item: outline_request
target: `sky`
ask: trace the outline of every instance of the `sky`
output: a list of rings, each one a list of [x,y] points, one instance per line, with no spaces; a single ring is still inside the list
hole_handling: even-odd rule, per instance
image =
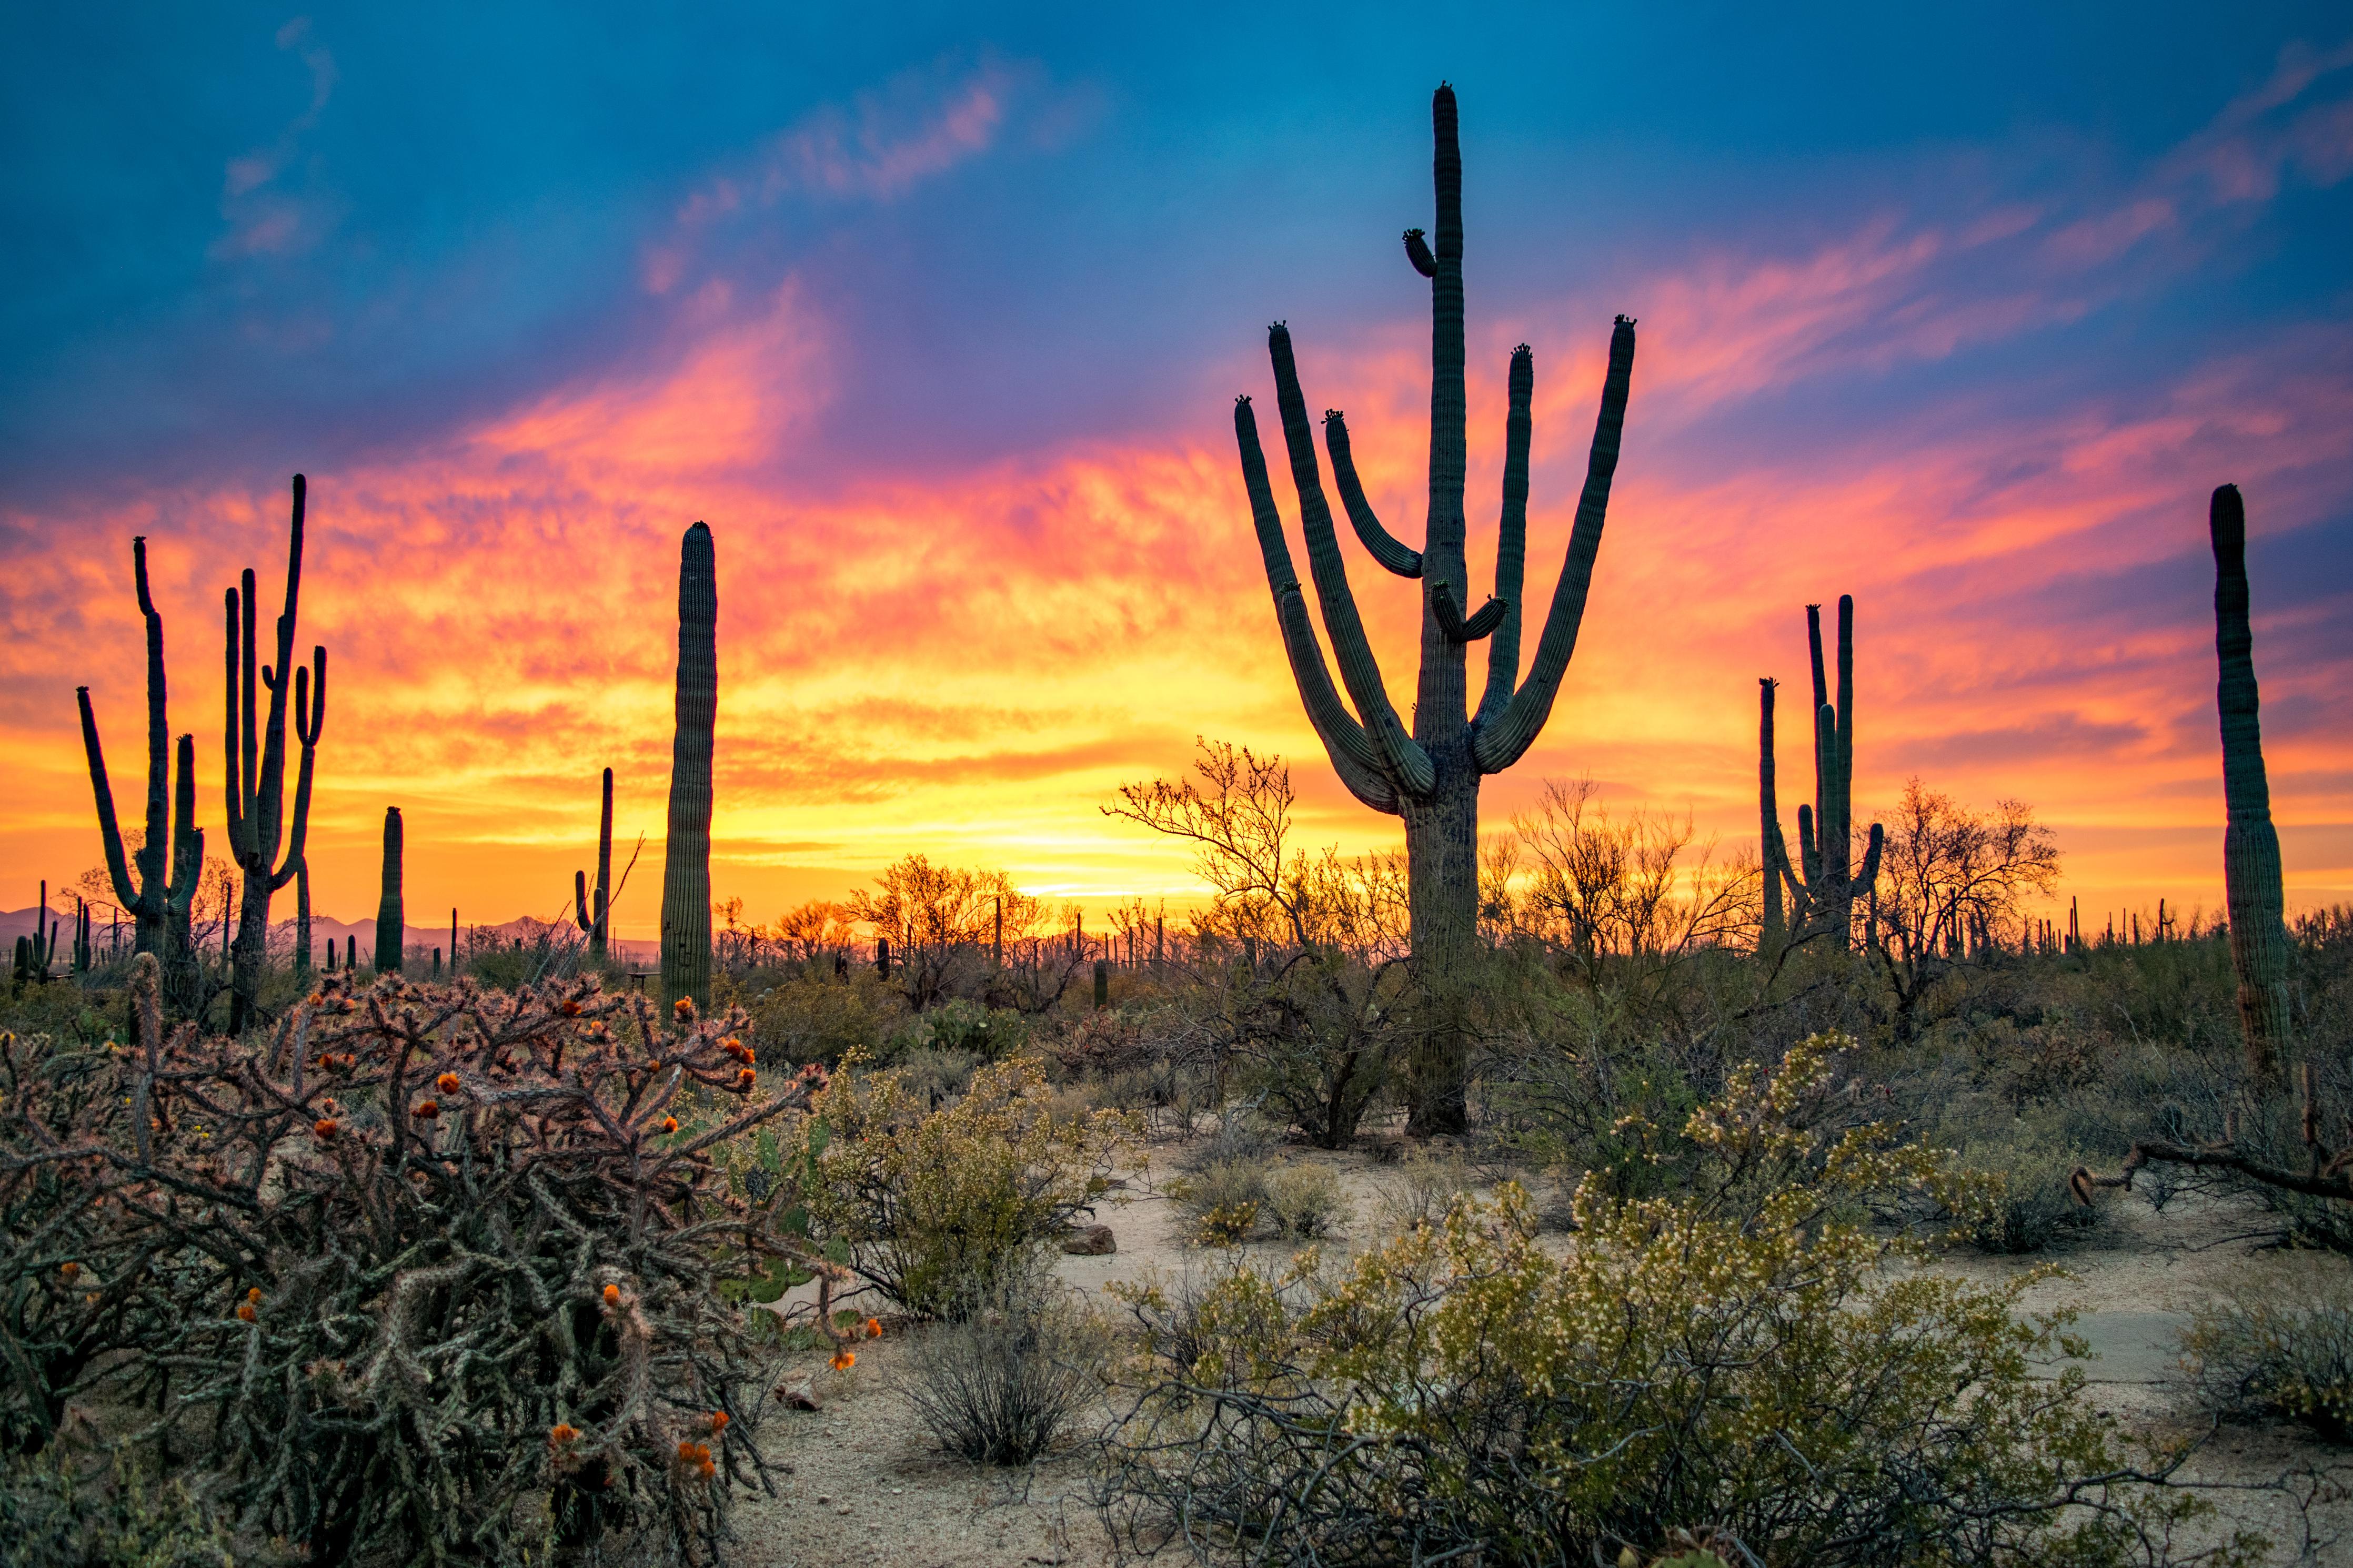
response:
[[[1428,437],[1428,294],[1397,237],[1430,220],[1429,94],[1441,77],[1460,94],[1466,187],[1472,584],[1491,574],[1507,358],[1519,342],[1536,356],[1529,594],[1549,596],[1581,479],[1613,314],[1641,321],[1624,452],[1580,644],[1543,739],[1482,795],[1490,828],[1533,804],[1545,780],[1592,776],[1614,807],[1685,814],[1725,851],[1756,842],[1756,679],[1805,684],[1804,605],[1857,598],[1856,816],[1885,810],[1912,776],[1971,804],[2022,798],[2060,835],[2067,897],[2100,910],[2220,905],[2221,784],[2205,498],[2225,479],[2245,491],[2264,741],[2292,909],[2353,898],[2353,26],[2338,5],[1478,8],[1066,7],[702,8],[673,17],[577,3],[558,7],[44,7],[16,17],[0,78],[0,909],[100,862],[73,689],[90,686],[121,806],[138,814],[143,665],[130,540],[147,537],[167,639],[173,728],[198,737],[201,822],[222,821],[220,595],[245,566],[282,577],[290,476],[310,483],[300,646],[325,645],[332,678],[310,841],[317,907],[347,920],[374,910],[384,808],[404,811],[409,917],[448,904],[482,921],[557,914],[594,853],[599,769],[615,768],[619,854],[647,837],[616,925],[633,937],[657,929],[682,531],[710,522],[721,598],[712,890],[764,921],[914,850],[1087,903],[1196,895],[1183,850],[1101,812],[1121,783],[1181,772],[1200,736],[1292,758],[1305,845],[1397,846],[1398,823],[1353,805],[1321,756],[1285,668],[1232,446],[1231,397],[1271,395],[1264,327],[1289,321],[1311,405],[1344,407],[1376,509],[1417,541]],[[1419,597],[1345,542],[1392,694],[1410,700]],[[1781,794],[1792,812],[1810,773],[1784,723]]]

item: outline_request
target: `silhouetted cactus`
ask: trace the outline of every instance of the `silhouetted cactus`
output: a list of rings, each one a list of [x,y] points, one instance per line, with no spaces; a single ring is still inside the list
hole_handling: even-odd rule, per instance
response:
[[[1836,705],[1832,705],[1825,670],[1819,605],[1807,605],[1813,703],[1813,744],[1816,781],[1815,804],[1799,805],[1800,864],[1793,868],[1778,824],[1774,783],[1773,681],[1762,682],[1760,703],[1760,813],[1764,835],[1761,854],[1767,888],[1767,940],[1774,940],[1779,891],[1786,889],[1789,899],[1788,925],[1793,932],[1826,931],[1836,935],[1841,945],[1852,945],[1854,900],[1875,883],[1884,841],[1882,824],[1871,824],[1864,858],[1859,871],[1852,865],[1852,784],[1853,749],[1852,666],[1852,596],[1842,595],[1839,602]]]
[[[1287,326],[1276,322],[1268,335],[1280,414],[1316,595],[1347,699],[1344,701],[1325,664],[1289,552],[1249,398],[1238,398],[1234,413],[1241,465],[1282,639],[1307,714],[1345,785],[1367,806],[1402,816],[1407,838],[1411,947],[1437,1009],[1430,1049],[1418,1067],[1412,1121],[1419,1131],[1461,1131],[1468,1051],[1455,979],[1467,973],[1477,934],[1478,782],[1518,761],[1545,725],[1578,636],[1618,455],[1635,345],[1632,320],[1617,318],[1586,480],[1567,552],[1526,680],[1518,678],[1533,383],[1533,358],[1525,344],[1511,358],[1495,595],[1466,616],[1464,482],[1467,450],[1461,175],[1455,94],[1443,84],[1432,98],[1436,248],[1415,228],[1404,236],[1409,260],[1431,282],[1432,352],[1428,529],[1422,551],[1408,549],[1379,523],[1358,480],[1343,416],[1327,412],[1324,431],[1339,496],[1360,541],[1386,570],[1424,583],[1420,668],[1409,734],[1394,709],[1358,615],[1335,533]],[[1466,713],[1468,643],[1492,636],[1484,689],[1475,714]]]
[[[256,681],[258,660],[256,575],[249,567],[242,574],[241,588],[226,591],[226,830],[231,858],[244,874],[232,981],[230,1033],[241,1032],[256,1005],[268,955],[269,910],[273,894],[296,876],[303,859],[317,743],[322,724],[326,678],[324,647],[314,647],[311,669],[294,666],[293,657],[305,524],[306,479],[299,472],[291,480],[291,518],[284,603],[274,629],[275,665],[259,665],[259,676],[270,693],[266,723],[258,713]],[[300,763],[290,832],[286,831],[284,785],[290,668]]]
[[[2267,778],[2261,745],[2258,686],[2252,658],[2249,585],[2244,561],[2245,521],[2242,498],[2234,484],[2212,491],[2209,527],[2216,568],[2215,605],[2219,671],[2218,700],[2227,815],[2224,861],[2230,942],[2239,984],[2237,996],[2250,1068],[2262,1077],[2276,1072],[2290,1035],[2282,860],[2277,835],[2271,816]]]
[[[587,937],[591,961],[601,963],[607,956],[609,889],[613,813],[613,771],[608,767],[603,770],[601,807],[594,904],[589,901],[586,872],[575,872],[575,922]],[[454,967],[456,951],[456,931],[453,912],[451,955]]]
[[[163,621],[151,598],[143,536],[132,541],[136,597],[145,624],[147,652],[148,766],[144,837],[136,855],[126,855],[88,687],[78,688],[80,721],[108,872],[118,903],[133,917],[135,952],[154,952],[172,962],[178,957],[170,945],[172,931],[184,930],[201,871],[201,843],[192,858],[173,842],[172,749],[168,725]],[[183,736],[179,754],[181,779],[189,791],[184,819],[193,832],[193,738]]]
[[[311,909],[307,858],[297,862],[297,913],[293,964],[297,975],[309,975],[312,967]]]
[[[717,684],[715,647],[716,592],[714,543],[706,523],[697,521],[682,539],[679,594],[679,655],[676,678],[674,753],[669,801],[660,957],[661,998],[666,1008],[691,997],[699,1008],[709,1005],[711,963],[710,829],[712,808],[712,771]]]
[[[387,807],[383,836],[382,888],[376,927],[375,966],[378,974],[397,973],[402,970],[405,929],[403,898],[403,823],[399,807]]]

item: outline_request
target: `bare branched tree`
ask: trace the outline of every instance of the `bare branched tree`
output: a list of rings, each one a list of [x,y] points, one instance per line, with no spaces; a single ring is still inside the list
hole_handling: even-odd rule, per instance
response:
[[[2019,920],[2022,900],[2031,893],[2048,897],[2056,884],[2061,858],[2054,837],[2021,801],[2004,800],[1982,814],[1926,787],[1916,776],[1910,781],[1887,831],[1880,879],[1873,887],[1869,952],[1893,994],[1894,1033],[1901,1041],[1914,1037],[1920,1003],[1938,980],[1988,951],[1991,935]]]

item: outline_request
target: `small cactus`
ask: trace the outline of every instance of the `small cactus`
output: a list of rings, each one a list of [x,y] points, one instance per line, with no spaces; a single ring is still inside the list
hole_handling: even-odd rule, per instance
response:
[[[386,808],[383,843],[382,889],[377,918],[375,964],[378,974],[397,973],[402,970],[404,933],[403,883],[403,826],[399,807]]]

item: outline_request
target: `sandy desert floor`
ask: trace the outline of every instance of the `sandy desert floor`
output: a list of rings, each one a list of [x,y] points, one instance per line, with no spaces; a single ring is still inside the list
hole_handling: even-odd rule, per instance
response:
[[[758,1568],[843,1568],[871,1563],[923,1568],[1052,1568],[1107,1562],[1110,1549],[1089,1497],[1085,1459],[1074,1452],[1019,1472],[991,1468],[941,1456],[900,1390],[910,1340],[894,1335],[861,1347],[856,1367],[836,1374],[813,1355],[795,1373],[814,1370],[821,1411],[775,1411],[763,1425],[762,1447],[779,1464],[776,1498],[750,1500],[737,1509],[741,1560]],[[2175,1338],[2198,1302],[2276,1270],[2353,1268],[2345,1258],[2268,1254],[2233,1234],[2253,1228],[2250,1211],[2180,1197],[2158,1214],[2136,1196],[2119,1195],[2095,1242],[2048,1256],[2068,1272],[2031,1288],[2031,1309],[2074,1308],[2081,1315],[2074,1330],[2093,1347],[2084,1396],[2127,1426],[2170,1435],[2203,1427],[2178,1378]],[[2353,1563],[2353,1503],[2328,1500],[2304,1511],[2260,1486],[2285,1471],[2353,1458],[2320,1446],[2292,1426],[2226,1426],[2194,1458],[2186,1474],[2210,1486],[2225,1520],[2262,1529],[2282,1545],[2276,1561],[2295,1563],[2307,1529],[2345,1541],[2312,1552],[2306,1562]],[[1116,1255],[1061,1258],[1058,1271],[1072,1287],[1098,1295],[1107,1282],[1200,1266],[1205,1254],[1182,1241],[1164,1184],[1176,1173],[1164,1153],[1134,1184],[1129,1200],[1103,1213],[1117,1237]],[[1356,1152],[1296,1156],[1330,1163],[1355,1203],[1354,1240],[1375,1237],[1381,1197],[1398,1179],[1395,1168]],[[1933,1267],[1989,1280],[2038,1262],[1953,1252]],[[1288,1258],[1288,1246],[1253,1248],[1271,1263]]]

